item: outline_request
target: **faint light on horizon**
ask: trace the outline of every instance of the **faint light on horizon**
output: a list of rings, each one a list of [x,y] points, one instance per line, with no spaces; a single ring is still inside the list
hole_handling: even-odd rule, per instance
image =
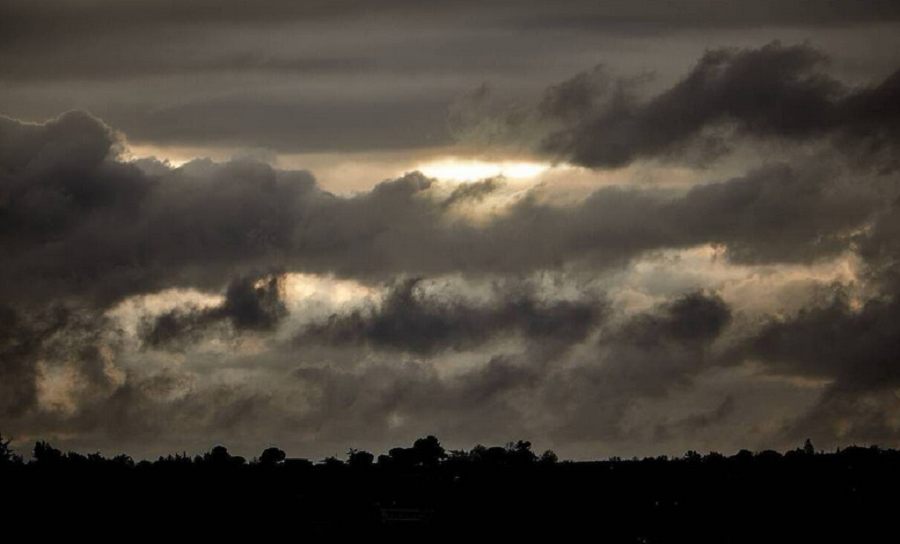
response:
[[[527,179],[536,177],[551,169],[551,164],[531,162],[492,162],[472,160],[463,160],[450,158],[421,164],[416,168],[426,176],[449,181],[467,182],[501,176],[510,179]]]

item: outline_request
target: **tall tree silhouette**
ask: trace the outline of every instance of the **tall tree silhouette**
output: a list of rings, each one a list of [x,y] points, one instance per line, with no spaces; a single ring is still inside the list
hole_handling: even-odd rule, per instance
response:
[[[2,433],[0,433],[0,465],[10,464],[14,462],[20,461],[20,459],[13,451],[10,447],[11,439],[4,440]]]

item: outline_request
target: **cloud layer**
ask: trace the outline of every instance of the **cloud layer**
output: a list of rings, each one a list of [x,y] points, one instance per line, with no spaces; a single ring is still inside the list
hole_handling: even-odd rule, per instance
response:
[[[453,445],[527,438],[575,456],[666,451],[681,447],[785,447],[811,435],[821,446],[850,441],[893,443],[900,439],[893,340],[898,316],[898,123],[896,74],[869,85],[852,85],[828,74],[826,55],[809,45],[710,50],[676,82],[650,93],[639,79],[616,79],[600,68],[546,88],[536,101],[498,113],[480,109],[488,93],[478,91],[450,112],[462,138],[486,127],[498,149],[513,143],[599,173],[647,163],[687,168],[693,183],[606,183],[577,195],[550,183],[526,187],[492,179],[457,185],[412,171],[353,194],[329,193],[309,171],[282,169],[248,157],[219,163],[201,158],[176,167],[152,158],[129,161],[125,136],[88,112],[73,110],[38,125],[0,116],[0,420],[4,433],[25,439],[52,436],[71,446],[133,449],[139,456],[222,440],[251,451],[274,440],[309,455],[341,454],[348,446],[378,447],[432,433]],[[716,165],[739,154],[742,173],[717,175]],[[752,300],[769,288],[774,302]],[[823,280],[822,267],[844,270]]]

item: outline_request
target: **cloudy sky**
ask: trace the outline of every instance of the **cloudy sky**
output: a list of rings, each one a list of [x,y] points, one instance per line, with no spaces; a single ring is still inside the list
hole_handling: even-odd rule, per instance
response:
[[[435,433],[450,449],[528,439],[569,459],[797,447],[808,437],[820,448],[872,443],[900,447],[900,5],[894,0],[473,1],[5,0],[0,8],[0,430],[21,449],[44,438],[58,447],[148,457],[180,450],[196,453],[220,442],[249,457],[274,444],[299,457],[342,456],[350,446],[378,452]]]

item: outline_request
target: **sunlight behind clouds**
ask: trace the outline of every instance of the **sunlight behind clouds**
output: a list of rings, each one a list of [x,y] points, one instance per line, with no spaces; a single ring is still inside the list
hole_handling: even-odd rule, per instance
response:
[[[535,178],[551,169],[552,165],[546,163],[532,162],[514,162],[510,161],[494,162],[464,159],[454,157],[432,161],[418,165],[416,169],[421,171],[424,175],[446,181],[467,182],[501,176],[511,180],[523,180]]]

